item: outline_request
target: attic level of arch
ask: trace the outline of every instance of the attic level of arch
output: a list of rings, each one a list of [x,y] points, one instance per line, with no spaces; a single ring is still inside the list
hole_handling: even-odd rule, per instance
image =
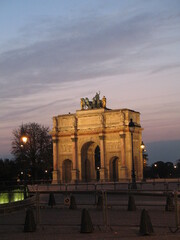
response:
[[[132,110],[124,109],[120,110],[100,109],[96,109],[94,110],[76,111],[76,113],[75,114],[71,114],[59,115],[60,116],[53,117],[53,129],[52,133],[55,134],[55,133],[60,135],[65,134],[70,134],[77,133],[77,131],[82,132],[92,132],[92,130],[97,130],[101,129],[109,131],[110,130],[119,128],[120,130],[128,126],[130,119],[133,118],[133,120],[136,126],[137,127],[141,128],[140,123],[140,113]]]

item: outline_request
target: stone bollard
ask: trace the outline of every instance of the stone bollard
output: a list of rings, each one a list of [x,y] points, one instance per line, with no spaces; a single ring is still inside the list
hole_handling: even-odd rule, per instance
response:
[[[98,196],[97,209],[102,210],[103,208],[103,196],[101,195]]]
[[[55,198],[53,193],[50,193],[49,196],[48,206],[51,206],[52,209],[55,204],[56,206]]]
[[[168,194],[167,199],[166,197],[166,202],[165,211],[174,211],[175,207],[173,202],[173,198],[172,194]]]
[[[83,233],[92,233],[94,229],[93,226],[91,219],[91,218],[87,209],[83,209],[82,211],[81,220],[81,228],[80,232]]]
[[[143,209],[141,213],[140,227],[139,232],[142,235],[150,235],[154,232],[150,217],[149,216],[148,212],[144,209]]]
[[[24,228],[24,232],[35,232],[36,230],[36,225],[34,215],[33,210],[29,208],[28,210],[27,208],[25,221]]]
[[[128,204],[128,211],[136,211],[136,207],[134,198],[131,194],[129,197]]]
[[[75,202],[75,198],[76,197],[72,196],[70,198],[70,204],[69,209],[77,209],[76,200]]]

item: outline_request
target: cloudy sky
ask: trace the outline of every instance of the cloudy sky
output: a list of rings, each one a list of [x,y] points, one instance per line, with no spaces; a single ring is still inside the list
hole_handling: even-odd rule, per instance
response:
[[[80,97],[87,97],[92,98],[97,91],[101,91],[101,98],[104,94],[107,99],[107,106],[113,109],[128,108],[141,112],[141,124],[144,129],[143,140],[147,147],[150,163],[160,160],[165,161],[174,161],[180,158],[180,0],[174,0],[69,0],[0,0],[0,101],[0,158],[8,157],[11,151],[12,130],[16,128],[23,123],[35,122],[52,127],[52,117],[59,114],[73,113],[80,108]]]

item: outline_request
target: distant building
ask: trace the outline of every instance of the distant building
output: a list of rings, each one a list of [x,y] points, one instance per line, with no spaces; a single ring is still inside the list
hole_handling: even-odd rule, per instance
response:
[[[53,183],[67,182],[106,181],[126,181],[131,179],[132,171],[132,151],[131,134],[129,130],[129,124],[131,118],[135,125],[135,130],[133,134],[133,149],[134,165],[136,177],[137,180],[143,180],[143,162],[141,146],[142,138],[142,129],[140,125],[140,113],[129,109],[119,109],[113,110],[106,108],[106,99],[104,96],[101,101],[98,92],[91,102],[88,98],[81,99],[81,110],[78,110],[73,114],[60,115],[53,118],[53,128],[51,133],[53,141]]]

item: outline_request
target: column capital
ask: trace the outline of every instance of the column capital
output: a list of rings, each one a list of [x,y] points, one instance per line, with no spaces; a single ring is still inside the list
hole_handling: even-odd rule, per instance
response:
[[[56,138],[54,139],[52,139],[53,144],[54,143],[58,143],[58,139]]]
[[[120,132],[119,134],[120,138],[124,139],[126,136],[126,135],[127,134],[123,133]]]
[[[106,137],[102,134],[99,134],[99,138],[100,140],[104,140],[105,138]]]
[[[77,138],[78,140],[77,136],[73,135],[71,137],[72,142],[77,142]]]

